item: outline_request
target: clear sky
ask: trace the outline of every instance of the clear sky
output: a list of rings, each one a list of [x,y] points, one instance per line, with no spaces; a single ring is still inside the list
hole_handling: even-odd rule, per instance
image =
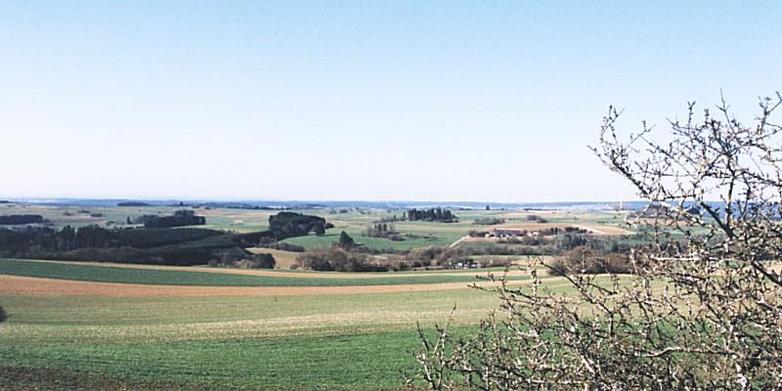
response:
[[[679,1],[661,2],[436,1],[212,2],[176,1],[5,1],[0,2],[0,197],[122,197],[256,199],[532,201],[633,199],[633,194],[621,180],[602,166],[585,146],[596,141],[600,121],[610,103],[625,108],[624,128],[634,132],[643,118],[664,128],[666,118],[682,114],[687,100],[716,104],[721,90],[741,114],[749,114],[758,97],[782,89],[782,2]]]

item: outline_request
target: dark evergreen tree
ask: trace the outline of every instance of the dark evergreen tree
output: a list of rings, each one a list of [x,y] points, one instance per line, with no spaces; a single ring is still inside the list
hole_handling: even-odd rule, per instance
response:
[[[58,237],[58,250],[63,251],[71,250],[74,246],[76,237],[76,231],[69,225],[67,225],[59,232]]]
[[[344,231],[342,231],[339,238],[338,247],[344,250],[349,250],[355,247],[356,246],[355,242],[352,237],[351,237]]]

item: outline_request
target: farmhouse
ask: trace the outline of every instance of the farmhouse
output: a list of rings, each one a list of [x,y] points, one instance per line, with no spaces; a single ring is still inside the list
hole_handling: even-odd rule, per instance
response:
[[[492,230],[482,235],[487,238],[512,238],[529,237],[552,236],[563,234],[588,234],[592,232],[587,229],[576,226],[572,226],[552,224],[536,224],[535,228],[527,227],[513,227],[509,226],[501,227],[496,227]]]
[[[488,237],[507,238],[528,236],[528,231],[524,229],[505,228],[499,229],[495,228],[495,229],[491,231],[488,235]]]

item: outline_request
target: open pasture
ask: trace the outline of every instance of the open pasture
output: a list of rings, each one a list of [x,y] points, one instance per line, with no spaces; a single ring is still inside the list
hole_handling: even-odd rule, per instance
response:
[[[450,246],[472,231],[483,231],[492,229],[496,226],[476,224],[476,220],[491,217],[505,220],[502,226],[523,226],[531,229],[544,228],[548,225],[555,226],[576,226],[585,228],[598,235],[631,235],[635,233],[625,225],[626,212],[560,211],[521,211],[499,210],[456,210],[452,213],[459,217],[459,221],[451,223],[416,221],[391,221],[387,222],[406,237],[404,241],[394,241],[382,238],[370,237],[365,234],[367,229],[373,222],[400,216],[406,211],[400,210],[365,210],[334,214],[319,210],[308,210],[302,212],[323,217],[335,226],[323,236],[308,236],[286,239],[285,242],[302,246],[307,249],[325,249],[338,241],[340,232],[344,230],[359,243],[375,249],[407,250],[430,246]],[[541,216],[549,222],[544,224],[531,222],[527,218],[532,215]]]

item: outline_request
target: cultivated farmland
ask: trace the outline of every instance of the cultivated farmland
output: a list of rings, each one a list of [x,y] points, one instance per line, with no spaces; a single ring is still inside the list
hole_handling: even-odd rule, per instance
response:
[[[427,331],[447,321],[454,307],[452,333],[465,333],[498,307],[499,301],[494,293],[472,289],[468,285],[497,286],[489,277],[504,274],[504,268],[417,270],[376,273],[344,273],[291,270],[299,253],[261,247],[249,249],[254,253],[271,253],[277,261],[277,271],[199,266],[189,267],[12,259],[0,259],[0,303],[9,317],[0,327],[0,377],[3,389],[354,389],[402,389],[404,373],[414,370],[413,352],[420,347],[415,330],[419,322]],[[448,246],[479,226],[473,221],[486,216],[502,216],[509,224],[525,222],[527,213],[498,211],[458,211],[459,223],[393,222],[396,230],[408,236],[402,242],[365,236],[363,232],[371,222],[403,213],[399,211],[371,210],[335,214],[320,210],[307,210],[309,214],[324,216],[334,226],[323,236],[308,235],[284,240],[307,249],[330,247],[344,229],[365,247],[400,251],[436,245]],[[270,211],[207,209],[207,228],[245,232],[266,226]],[[623,219],[610,213],[578,214],[563,212],[546,214],[549,221],[621,228]],[[77,217],[93,224],[105,225],[111,220],[121,221],[154,211],[169,215],[176,208],[154,207],[96,209],[103,217]],[[66,216],[61,208],[28,206],[26,212],[43,215],[55,227],[74,224],[78,210]],[[507,276],[510,284],[522,286],[529,283],[528,269],[513,266]],[[523,266],[529,257],[512,255],[481,255],[475,259],[501,259]],[[567,291],[568,283],[557,277],[544,278],[548,289]]]
[[[452,307],[457,304],[456,323],[464,327],[484,316],[497,304],[495,296],[465,288],[471,276],[464,276],[464,282],[410,282],[414,277],[374,278],[370,286],[364,277],[347,278],[279,277],[282,281],[275,283],[269,276],[270,285],[288,285],[262,287],[240,286],[183,286],[204,281],[180,279],[181,285],[147,285],[159,280],[154,270],[145,269],[131,276],[136,284],[123,284],[0,275],[0,297],[10,319],[0,330],[0,353],[5,373],[18,373],[20,367],[31,371],[50,370],[89,382],[107,378],[118,384],[151,386],[173,384],[186,388],[210,387],[217,384],[238,388],[349,388],[353,389],[398,388],[403,370],[412,369],[411,351],[418,346],[413,328],[418,321],[430,326],[447,318]],[[78,275],[85,279],[103,279],[105,266],[83,266],[94,270],[79,270]],[[180,272],[208,277],[217,285],[240,275],[196,272]],[[451,281],[452,276],[443,276],[441,281]],[[0,261],[4,266],[18,261]],[[378,355],[377,346],[382,346],[383,353]]]

